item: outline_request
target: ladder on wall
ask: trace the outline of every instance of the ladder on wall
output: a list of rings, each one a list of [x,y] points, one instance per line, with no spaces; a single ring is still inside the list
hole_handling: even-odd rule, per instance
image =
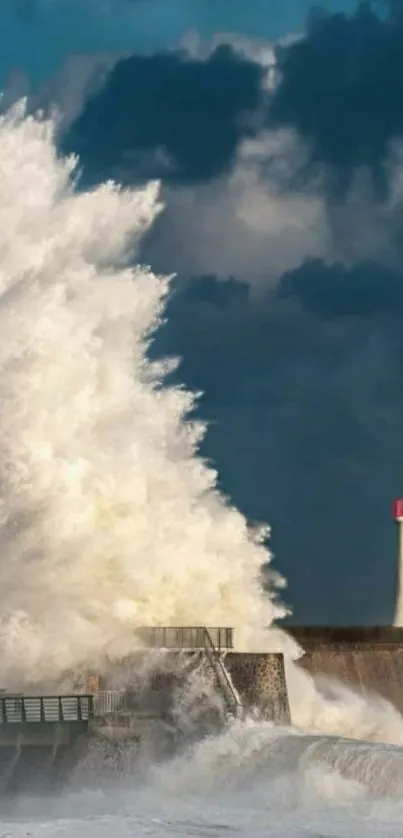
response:
[[[243,714],[243,706],[240,701],[236,691],[227,672],[220,652],[215,646],[210,633],[206,627],[203,631],[205,653],[216,680],[216,682],[222,694],[229,717],[238,718],[242,718]]]

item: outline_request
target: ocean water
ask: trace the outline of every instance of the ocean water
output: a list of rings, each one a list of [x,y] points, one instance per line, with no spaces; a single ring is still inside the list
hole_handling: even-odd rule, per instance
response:
[[[75,190],[76,161],[59,159],[53,142],[54,124],[26,116],[23,102],[0,120],[0,686],[21,691],[37,683],[68,688],[78,673],[92,667],[103,671],[135,650],[135,628],[139,625],[234,625],[237,650],[284,651],[294,729],[284,730],[251,720],[233,725],[222,734],[192,745],[172,760],[109,774],[98,759],[80,766],[69,788],[55,795],[26,795],[0,805],[0,835],[176,835],[321,836],[398,835],[403,814],[403,719],[391,705],[375,697],[365,698],[342,686],[333,688],[331,700],[322,694],[313,680],[294,665],[301,651],[287,634],[272,625],[286,613],[280,601],[281,578],[271,573],[271,594],[262,591],[262,574],[271,564],[264,542],[268,527],[251,527],[218,491],[214,469],[197,455],[203,427],[187,418],[196,397],[182,389],[161,387],[173,360],[151,365],[147,355],[148,344],[163,315],[169,280],[136,263],[137,243],[161,210],[156,183],[136,192],[108,183],[84,195]]]
[[[324,737],[319,738],[272,728],[269,724],[245,722],[217,737],[206,740],[191,748],[183,755],[163,765],[148,767],[140,777],[127,771],[115,778],[102,779],[102,771],[91,778],[91,770],[80,782],[91,784],[91,788],[75,788],[53,796],[29,795],[4,803],[0,824],[0,836],[116,836],[215,836],[238,836],[280,838],[352,838],[368,836],[390,838],[401,834],[403,819],[403,757],[400,749],[367,743],[355,743]]]

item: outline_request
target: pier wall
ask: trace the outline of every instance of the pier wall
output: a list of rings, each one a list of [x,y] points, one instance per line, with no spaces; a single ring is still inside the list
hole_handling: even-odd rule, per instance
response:
[[[290,724],[290,713],[283,655],[279,653],[248,653],[228,652],[225,657],[225,665],[235,688],[238,692],[246,711],[250,710],[257,711],[261,718],[273,721],[278,724]]]
[[[290,715],[283,655],[279,653],[245,653],[226,651],[221,654],[221,661],[246,712],[252,711],[263,718],[281,724],[290,722]],[[149,682],[141,687],[135,680],[128,686],[134,697],[138,711],[145,714],[150,711],[163,716],[172,712],[176,701],[185,694],[194,676],[199,676],[207,683],[214,684],[219,694],[220,688],[208,656],[202,649],[197,650],[170,650],[155,661]],[[203,698],[199,692],[195,699],[203,716]],[[104,681],[100,684],[101,690],[113,689],[112,684]],[[99,706],[99,699],[95,699],[95,706]],[[142,670],[141,660],[138,669]]]
[[[297,664],[314,676],[320,686],[321,679],[324,684],[329,679],[340,681],[362,694],[377,694],[391,702],[403,714],[403,629],[388,626],[348,627],[321,626],[287,627],[288,632],[300,643],[305,652]]]

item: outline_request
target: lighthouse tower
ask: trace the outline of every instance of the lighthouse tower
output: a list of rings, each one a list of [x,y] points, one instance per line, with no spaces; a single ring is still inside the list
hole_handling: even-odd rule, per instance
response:
[[[394,625],[401,627],[403,626],[403,499],[396,499],[393,505],[393,514],[398,530],[398,546],[397,579],[397,592]]]

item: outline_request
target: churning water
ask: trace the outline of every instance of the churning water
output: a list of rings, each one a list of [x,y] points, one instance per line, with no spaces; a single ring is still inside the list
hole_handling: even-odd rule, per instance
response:
[[[256,838],[355,838],[396,838],[402,834],[403,818],[403,762],[401,750],[388,746],[349,742],[323,737],[312,737],[275,729],[267,724],[247,722],[237,725],[222,735],[199,743],[182,756],[139,777],[127,775],[119,782],[111,780],[92,789],[66,791],[64,795],[45,798],[25,797],[4,806],[0,823],[0,836],[82,836],[88,838],[120,838],[124,836],[194,836]]]
[[[87,194],[77,194],[74,183],[75,161],[58,159],[53,140],[54,124],[26,116],[21,104],[0,122],[0,678],[2,687],[24,689],[34,681],[65,682],[69,672],[119,659],[133,649],[134,628],[139,625],[233,625],[238,650],[283,650],[286,656],[292,715],[299,732],[284,731],[254,722],[239,723],[221,736],[207,740],[159,769],[150,767],[142,778],[126,777],[94,791],[70,791],[60,798],[20,800],[10,822],[5,808],[0,835],[226,835],[311,836],[396,835],[402,814],[403,764],[400,750],[390,746],[403,744],[403,719],[386,701],[364,699],[340,686],[329,700],[320,695],[314,683],[293,664],[299,650],[286,634],[269,626],[285,612],[276,597],[277,576],[272,574],[272,597],[262,591],[261,573],[269,558],[263,542],[267,530],[251,527],[216,489],[216,473],[196,455],[203,427],[186,419],[195,399],[184,390],[161,387],[171,363],[151,364],[147,357],[148,343],[159,324],[169,283],[143,266],[134,267],[137,243],[159,212],[157,183],[139,191],[126,191],[109,182]],[[312,733],[358,737],[391,745],[348,743]]]

